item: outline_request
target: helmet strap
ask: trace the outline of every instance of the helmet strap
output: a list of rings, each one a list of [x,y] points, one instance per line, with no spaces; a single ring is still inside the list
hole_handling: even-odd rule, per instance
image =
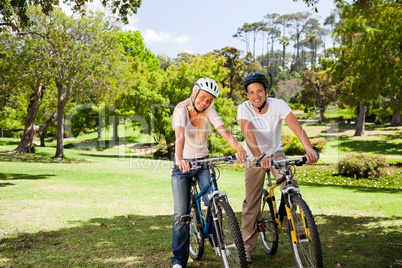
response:
[[[265,97],[264,103],[259,107],[257,107],[253,105],[256,109],[257,108],[260,113],[261,113],[262,109],[264,108],[267,103],[266,99]]]
[[[202,89],[199,89],[195,97],[193,98],[195,99],[191,99],[193,107],[197,114],[199,114],[205,111],[208,107],[207,106],[204,110],[200,111],[196,108],[195,103],[196,97],[197,99],[198,95],[201,90]]]

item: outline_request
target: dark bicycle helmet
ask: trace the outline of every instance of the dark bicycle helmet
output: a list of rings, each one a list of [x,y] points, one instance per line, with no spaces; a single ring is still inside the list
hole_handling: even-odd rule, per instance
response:
[[[268,87],[268,81],[264,74],[258,73],[250,73],[244,78],[243,83],[244,88],[247,93],[247,87],[252,83],[258,82],[259,83],[263,84],[265,89],[269,88]]]

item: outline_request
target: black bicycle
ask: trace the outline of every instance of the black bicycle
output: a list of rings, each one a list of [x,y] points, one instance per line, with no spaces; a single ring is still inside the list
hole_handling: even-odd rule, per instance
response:
[[[181,222],[190,224],[190,255],[194,260],[198,260],[203,256],[204,248],[204,239],[209,238],[211,245],[215,250],[216,254],[221,257],[223,267],[247,267],[244,245],[238,222],[235,215],[228,201],[226,193],[219,190],[217,183],[216,169],[220,175],[217,164],[231,164],[236,162],[236,156],[227,156],[223,157],[218,157],[189,162],[191,170],[199,168],[203,165],[209,166],[210,178],[208,185],[203,189],[198,190],[196,176],[192,177],[191,188],[191,201],[189,214],[182,216]],[[201,198],[207,194],[209,202],[206,212],[203,213],[201,206]],[[179,168],[175,164],[172,168]],[[215,231],[211,233],[211,229]],[[211,228],[212,223],[214,228]]]

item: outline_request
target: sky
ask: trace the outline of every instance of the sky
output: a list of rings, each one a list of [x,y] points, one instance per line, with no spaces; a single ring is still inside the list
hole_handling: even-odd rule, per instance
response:
[[[207,0],[142,0],[142,3],[136,14],[130,17],[129,24],[124,26],[123,30],[139,30],[144,38],[145,45],[156,55],[162,55],[174,58],[180,53],[185,52],[193,54],[205,54],[227,46],[234,47],[246,51],[246,45],[238,38],[232,37],[244,23],[251,23],[262,21],[266,14],[277,13],[281,15],[302,12],[311,12],[313,17],[319,20],[322,26],[323,20],[336,8],[332,0],[319,0],[317,7],[319,12],[316,13],[301,0],[296,1],[290,0]],[[262,41],[257,39],[256,54],[260,54],[262,50]],[[275,49],[279,49],[279,44],[276,45]]]

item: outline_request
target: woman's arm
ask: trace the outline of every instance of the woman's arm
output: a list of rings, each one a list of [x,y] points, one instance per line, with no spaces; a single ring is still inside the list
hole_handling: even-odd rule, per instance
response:
[[[175,127],[175,135],[176,139],[175,144],[175,161],[179,168],[183,173],[190,171],[190,167],[188,161],[184,160],[183,159],[183,154],[185,138],[184,133],[184,127],[182,126],[179,126]]]
[[[237,151],[236,156],[238,161],[240,162],[244,162],[246,158],[246,152],[242,146],[227,129],[224,125],[220,125],[220,126],[216,128],[216,129],[221,136]]]
[[[305,155],[309,163],[314,163],[318,161],[317,155],[315,150],[313,149],[310,141],[306,133],[293,113],[291,112],[286,116],[285,121],[288,126],[295,134],[305,149],[306,151],[306,155]]]

